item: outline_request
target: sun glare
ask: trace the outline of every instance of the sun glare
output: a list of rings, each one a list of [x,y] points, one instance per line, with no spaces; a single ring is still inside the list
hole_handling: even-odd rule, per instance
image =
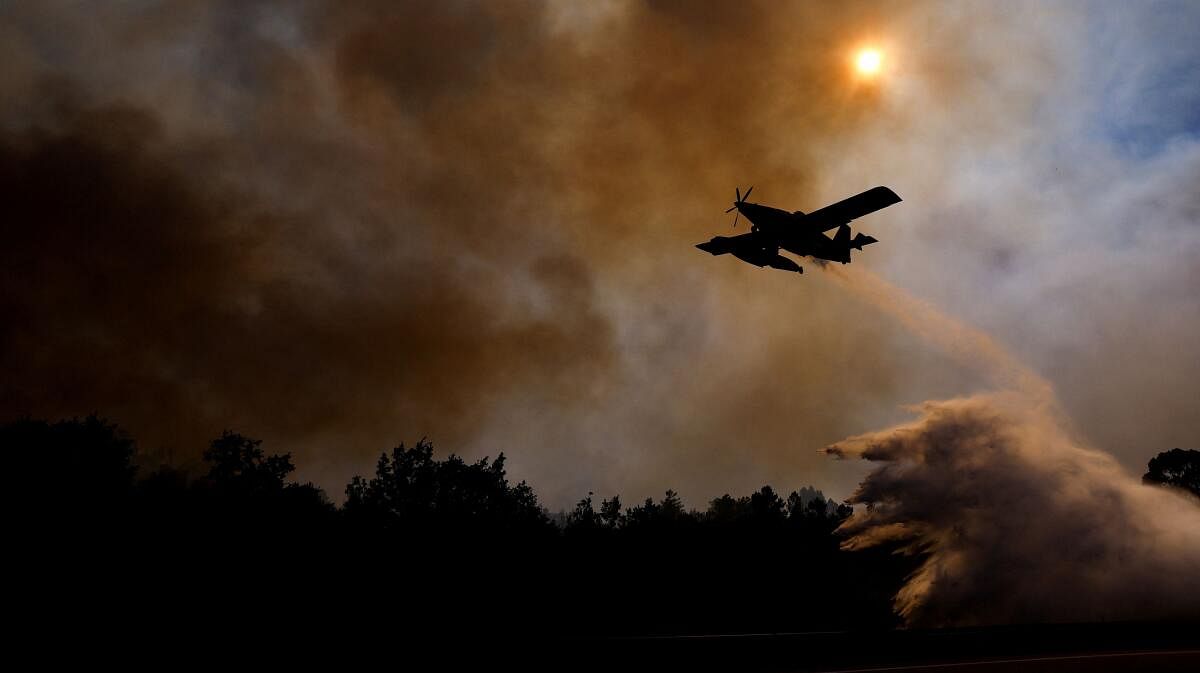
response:
[[[855,61],[856,68],[860,74],[868,76],[874,75],[879,72],[882,62],[882,55],[877,49],[864,49],[858,52]]]

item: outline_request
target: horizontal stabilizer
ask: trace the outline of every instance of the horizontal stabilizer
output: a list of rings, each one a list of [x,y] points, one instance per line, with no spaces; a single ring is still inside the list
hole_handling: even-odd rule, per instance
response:
[[[851,242],[850,246],[862,251],[863,246],[878,242],[878,240],[871,236],[858,233]]]

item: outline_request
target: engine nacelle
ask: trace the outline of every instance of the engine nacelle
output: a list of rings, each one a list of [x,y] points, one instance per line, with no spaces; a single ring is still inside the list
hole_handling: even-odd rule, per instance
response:
[[[797,273],[803,273],[803,269],[793,260],[784,256],[776,254],[775,257],[768,262],[768,266],[777,269],[796,272]]]

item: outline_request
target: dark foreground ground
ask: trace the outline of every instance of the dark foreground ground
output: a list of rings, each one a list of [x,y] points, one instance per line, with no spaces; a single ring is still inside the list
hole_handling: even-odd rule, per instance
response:
[[[182,578],[85,574],[86,582],[43,581],[45,572],[9,574],[7,613],[11,623],[0,636],[7,651],[34,655],[41,664],[121,665],[121,669],[186,665],[342,670],[384,667],[404,671],[524,670],[529,671],[707,671],[811,673],[841,671],[1054,671],[1200,671],[1200,622],[1190,621],[1004,626],[933,630],[878,628],[773,632],[677,630],[649,635],[628,628],[646,626],[615,606],[597,616],[597,603],[581,602],[577,588],[556,574],[535,594],[520,591],[488,572],[457,570],[450,575],[473,586],[471,597],[445,584],[446,576],[371,564],[306,566],[302,576],[223,558],[191,566]],[[614,593],[624,605],[637,589],[644,597],[631,610],[650,614],[665,594],[648,581],[626,590],[607,584],[588,594]],[[670,600],[656,609],[701,614],[707,593],[696,591],[697,601],[672,608]],[[607,619],[622,619],[625,629],[602,629]],[[738,612],[743,606],[726,603],[718,612]],[[660,619],[652,622],[660,628],[682,621]],[[83,565],[95,558],[83,554],[76,557]],[[221,578],[216,585],[205,572]]]
[[[19,628],[5,633],[6,651],[45,665],[68,664],[95,667],[121,666],[121,670],[205,667],[316,670],[386,669],[401,671],[581,671],[866,673],[878,671],[1011,672],[1055,673],[1159,671],[1177,673],[1200,671],[1200,640],[1196,624],[1128,623],[989,627],[970,629],[678,636],[562,637],[507,633],[449,632],[416,634],[387,623],[338,622],[338,614],[321,629],[292,629],[246,619],[246,614],[228,614],[205,623],[165,621],[133,628],[123,625],[119,606],[114,606],[108,624],[43,624],[33,632]]]
[[[1200,623],[1109,623],[1060,625],[1006,626],[966,629],[767,634],[734,634],[682,637],[573,639],[563,642],[562,657],[558,661],[563,670],[752,671],[839,672],[864,671],[985,671],[992,673],[1015,671],[1042,671],[1060,673],[1083,671],[1200,671]]]

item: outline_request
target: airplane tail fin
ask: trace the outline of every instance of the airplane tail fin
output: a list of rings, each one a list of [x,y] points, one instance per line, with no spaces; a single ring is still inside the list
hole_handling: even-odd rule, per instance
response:
[[[849,226],[844,224],[839,226],[833,240],[840,245],[839,247],[847,246],[850,242],[850,234],[851,230]]]
[[[851,244],[850,233],[851,229],[849,225],[844,224],[839,226],[833,239],[835,252],[839,257],[833,259],[844,264],[850,262],[850,248]]]

